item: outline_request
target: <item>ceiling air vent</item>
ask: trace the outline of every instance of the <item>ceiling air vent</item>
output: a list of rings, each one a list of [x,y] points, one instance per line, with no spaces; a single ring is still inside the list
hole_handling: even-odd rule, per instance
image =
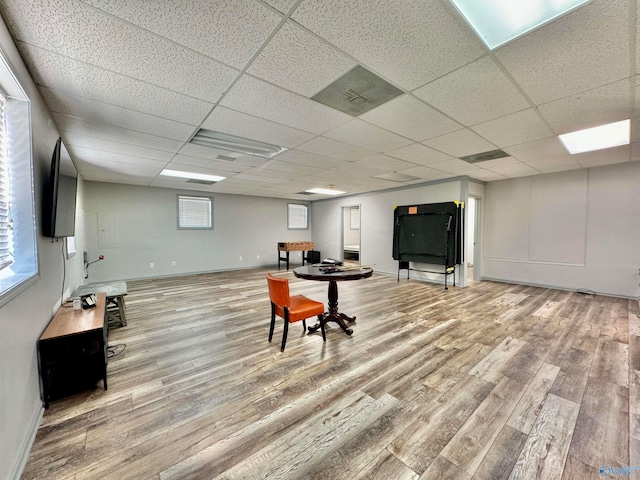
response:
[[[185,182],[188,183],[198,184],[205,185],[213,185],[217,183],[218,182],[208,180],[194,179],[189,179]]]
[[[469,163],[476,163],[491,160],[502,158],[511,156],[509,154],[499,149],[494,150],[461,157],[458,158]]]
[[[301,192],[297,192],[296,195],[312,195],[314,194],[309,192],[303,191]]]
[[[405,93],[366,69],[358,65],[312,97],[313,100],[353,116],[357,116],[394,98]]]

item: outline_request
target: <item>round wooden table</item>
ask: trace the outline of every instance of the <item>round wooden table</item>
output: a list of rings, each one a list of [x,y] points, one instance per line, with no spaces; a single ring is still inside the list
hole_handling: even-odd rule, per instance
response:
[[[345,324],[345,320],[351,322],[355,321],[356,317],[350,317],[345,314],[338,311],[338,291],[337,282],[344,281],[358,280],[372,276],[373,269],[369,268],[351,269],[343,271],[337,271],[329,272],[321,270],[324,267],[312,266],[303,266],[292,270],[295,276],[306,280],[323,281],[329,282],[328,291],[328,306],[329,310],[322,315],[320,322],[325,324],[330,321],[336,322],[348,336],[354,332]],[[312,333],[320,329],[321,323],[319,323],[314,326],[308,327],[308,331]]]

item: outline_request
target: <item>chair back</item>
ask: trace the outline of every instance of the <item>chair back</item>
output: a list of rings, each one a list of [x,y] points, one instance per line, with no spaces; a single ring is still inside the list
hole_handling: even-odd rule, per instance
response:
[[[282,307],[290,307],[290,301],[289,284],[287,279],[276,278],[267,272],[267,278],[270,300],[276,305]]]

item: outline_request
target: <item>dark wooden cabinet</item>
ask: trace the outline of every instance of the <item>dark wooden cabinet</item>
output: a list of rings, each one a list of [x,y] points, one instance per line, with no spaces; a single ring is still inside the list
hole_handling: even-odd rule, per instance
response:
[[[49,407],[50,401],[88,388],[94,388],[99,379],[103,381],[103,388],[107,390],[107,323],[105,317],[106,295],[98,292],[95,308],[74,311],[72,306],[62,306],[50,322],[38,341],[38,353],[42,394],[45,408]]]

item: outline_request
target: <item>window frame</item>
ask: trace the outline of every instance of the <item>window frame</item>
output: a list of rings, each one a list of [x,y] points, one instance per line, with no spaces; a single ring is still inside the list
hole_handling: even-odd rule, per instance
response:
[[[177,230],[214,230],[214,198],[211,196],[201,195],[197,195],[177,194]],[[181,223],[182,214],[181,201],[182,198],[190,199],[205,200],[205,199],[209,201],[209,226],[182,226]]]
[[[304,203],[298,203],[289,202],[287,205],[287,230],[309,230],[309,205]],[[300,207],[304,207],[305,211],[304,219],[305,227],[292,227],[291,224],[292,219],[291,210],[292,206]]]
[[[0,306],[4,305],[39,280],[38,231],[36,216],[33,137],[31,110],[31,102],[14,73],[14,69],[5,50],[0,45],[0,86],[6,99],[5,113],[7,161],[9,168],[9,199],[11,212],[14,262],[0,272]]]

